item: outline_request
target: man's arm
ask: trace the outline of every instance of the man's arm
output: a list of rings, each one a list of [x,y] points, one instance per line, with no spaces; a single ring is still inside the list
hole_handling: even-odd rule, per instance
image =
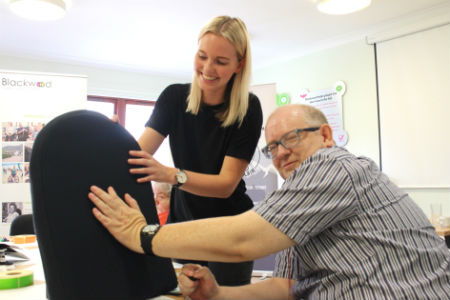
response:
[[[168,257],[198,260],[229,262],[237,262],[253,260],[257,258],[263,257],[294,245],[292,240],[256,213],[250,210],[239,215],[233,216],[203,219],[189,222],[164,225],[154,238],[152,244],[152,249],[156,255]]]
[[[247,285],[234,287],[219,286],[210,270],[206,267],[198,265],[188,264],[184,266],[178,279],[180,290],[184,296],[188,296],[192,299],[277,299],[293,299],[290,295],[290,287],[294,284],[293,280],[282,278],[273,278]],[[195,281],[191,280],[195,277]]]
[[[152,242],[152,250],[158,256],[174,258],[228,262],[235,262],[246,261],[266,256],[292,246],[295,244],[291,239],[253,211],[248,211],[236,216],[204,219],[167,225],[163,226],[155,236]],[[124,203],[112,188],[108,188],[108,193],[97,187],[91,187],[90,199],[95,205],[93,212],[95,216],[116,239],[130,249],[136,252],[143,253],[140,243],[140,231],[146,225],[146,221],[139,208],[137,203],[130,195],[126,194]]]

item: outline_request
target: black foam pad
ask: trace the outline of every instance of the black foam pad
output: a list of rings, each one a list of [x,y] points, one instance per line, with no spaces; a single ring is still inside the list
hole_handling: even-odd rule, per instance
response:
[[[130,193],[137,201],[148,223],[159,223],[150,183],[136,183],[137,177],[129,173],[130,165],[126,164],[129,157],[128,151],[140,149],[136,141],[122,126],[95,112],[84,110],[79,110],[60,115],[47,124],[38,135],[33,146],[30,164],[30,173],[32,204],[34,223],[45,275],[49,299],[141,299],[153,297],[174,289],[177,284],[174,270],[169,259],[148,256],[132,252],[115,240],[109,233],[95,218],[92,213],[93,205],[87,196],[91,185],[96,185],[106,190],[107,186],[113,186],[122,199],[125,192]]]

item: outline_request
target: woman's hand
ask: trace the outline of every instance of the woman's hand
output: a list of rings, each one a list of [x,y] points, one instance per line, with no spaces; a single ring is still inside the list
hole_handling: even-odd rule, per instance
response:
[[[175,175],[178,169],[167,167],[161,164],[155,159],[147,152],[142,150],[140,151],[132,150],[128,152],[131,156],[138,157],[128,159],[128,163],[134,165],[142,167],[137,168],[131,168],[130,173],[134,174],[143,175],[143,177],[138,178],[137,182],[141,183],[146,182],[154,181],[161,182],[167,182],[175,185]]]
[[[119,118],[117,114],[114,114],[111,118],[110,120],[115,123],[120,123],[120,122]]]
[[[184,297],[188,296],[192,299],[210,299],[217,298],[220,288],[215,279],[214,276],[208,268],[193,264],[185,264],[182,269],[180,274],[178,278],[179,288]]]
[[[125,199],[126,203],[118,196],[112,187],[108,187],[108,192],[107,192],[96,186],[91,186],[91,191],[88,195],[89,199],[94,203],[93,214],[108,231],[122,244],[131,250],[138,253],[144,253],[140,241],[140,233],[143,227],[147,225],[146,219],[141,212],[137,202],[129,194],[125,194]]]

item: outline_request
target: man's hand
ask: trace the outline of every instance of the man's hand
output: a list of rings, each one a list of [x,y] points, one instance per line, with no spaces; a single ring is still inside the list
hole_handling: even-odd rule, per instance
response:
[[[198,299],[210,299],[217,298],[219,293],[220,288],[215,279],[214,276],[208,268],[193,264],[184,265],[178,278],[179,286],[181,292],[185,297],[188,296],[193,300]]]
[[[140,210],[137,202],[129,194],[125,194],[125,204],[122,200],[116,193],[112,187],[108,187],[108,192],[107,192],[96,186],[91,186],[91,191],[88,195],[89,199],[94,203],[93,214],[101,223],[118,241],[131,250],[140,253],[144,253],[140,243],[140,231],[147,223],[145,218]]]

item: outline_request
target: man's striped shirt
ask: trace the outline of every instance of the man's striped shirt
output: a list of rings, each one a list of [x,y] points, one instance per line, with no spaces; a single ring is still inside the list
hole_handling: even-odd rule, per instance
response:
[[[292,290],[296,298],[315,299],[450,299],[450,253],[442,239],[438,236],[423,212],[412,200],[383,174],[372,160],[364,157],[356,157],[343,148],[333,147],[320,150],[303,162],[287,179],[281,188],[267,196],[254,210],[264,218],[295,241],[297,245],[278,254],[274,276],[295,278],[296,283]]]

